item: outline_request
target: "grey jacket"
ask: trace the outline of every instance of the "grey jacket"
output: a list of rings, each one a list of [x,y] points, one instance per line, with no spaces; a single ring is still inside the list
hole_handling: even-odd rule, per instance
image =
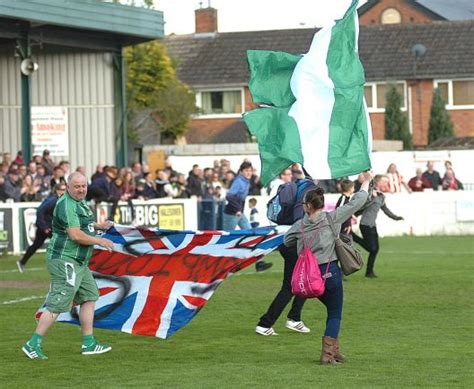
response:
[[[385,197],[382,192],[377,192],[377,196],[372,198],[365,204],[360,222],[361,225],[372,227],[376,227],[376,219],[380,208],[386,215],[394,220],[401,220],[402,218],[394,214],[388,208],[385,203]]]
[[[310,250],[315,254],[319,264],[324,264],[333,261],[337,259],[335,251],[335,238],[326,217],[326,212],[322,211],[315,220],[311,220],[307,214],[303,218],[292,225],[285,235],[284,240],[284,244],[289,247],[297,245],[298,255],[303,249],[304,245],[301,230],[303,226],[307,246],[314,240]],[[347,204],[328,213],[334,222],[335,228],[339,233],[342,223],[346,220],[364,205],[369,194],[365,191],[358,191]]]

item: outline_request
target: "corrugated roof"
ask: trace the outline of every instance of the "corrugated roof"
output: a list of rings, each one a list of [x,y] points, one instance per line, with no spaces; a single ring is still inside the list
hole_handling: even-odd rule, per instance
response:
[[[396,79],[414,79],[414,57],[410,49],[417,43],[423,44],[427,49],[425,55],[418,60],[416,77],[421,79],[442,78],[461,78],[474,77],[474,21],[462,21],[458,22],[436,22],[428,24],[412,24],[360,26],[359,48],[361,60],[365,69],[367,81],[378,81]],[[166,37],[165,42],[170,55],[178,60],[178,77],[186,83],[194,87],[235,85],[246,85],[249,78],[246,53],[249,49],[282,51],[298,54],[307,52],[316,29],[294,29],[289,30],[219,33],[214,36],[205,38],[194,35],[173,35]]]

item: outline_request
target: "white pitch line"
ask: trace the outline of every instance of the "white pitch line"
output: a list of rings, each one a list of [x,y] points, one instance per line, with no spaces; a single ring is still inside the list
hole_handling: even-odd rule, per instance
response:
[[[9,270],[1,270],[0,273],[11,273],[15,272],[19,273],[19,270],[17,269],[13,269]],[[26,267],[25,272],[36,271],[44,270],[44,268],[27,268]]]
[[[18,299],[14,300],[5,301],[1,302],[2,305],[6,305],[15,304],[19,303],[36,299],[44,299],[45,297],[45,295],[41,296],[31,296]]]

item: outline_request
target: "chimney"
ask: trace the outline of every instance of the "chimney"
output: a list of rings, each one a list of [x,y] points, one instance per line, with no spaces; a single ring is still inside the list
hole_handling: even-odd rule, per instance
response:
[[[206,8],[202,8],[195,10],[195,34],[216,33],[218,30],[217,9],[210,7]]]

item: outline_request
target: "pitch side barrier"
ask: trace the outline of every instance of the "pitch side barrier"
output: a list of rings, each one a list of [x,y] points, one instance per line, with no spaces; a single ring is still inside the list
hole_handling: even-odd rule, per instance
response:
[[[380,236],[397,236],[408,235],[419,236],[442,235],[474,235],[474,191],[456,191],[440,192],[427,191],[413,194],[404,193],[386,194],[386,205],[396,214],[404,217],[404,221],[394,221],[380,211],[377,221],[377,228]],[[144,201],[133,200],[133,212],[127,202],[119,202],[112,218],[116,223],[176,230],[221,230],[225,201],[192,199],[157,199]],[[40,203],[0,203],[0,252],[22,254],[34,239],[36,232],[36,209]],[[266,206],[269,196],[248,196],[245,212],[249,218],[248,199],[253,198],[257,200],[258,219],[260,226],[271,225],[266,216]],[[108,219],[112,208],[112,204],[102,203],[95,208],[96,221],[102,222]],[[326,197],[326,210],[333,210],[339,195],[329,193]],[[357,219],[353,218],[353,231],[358,231]]]

